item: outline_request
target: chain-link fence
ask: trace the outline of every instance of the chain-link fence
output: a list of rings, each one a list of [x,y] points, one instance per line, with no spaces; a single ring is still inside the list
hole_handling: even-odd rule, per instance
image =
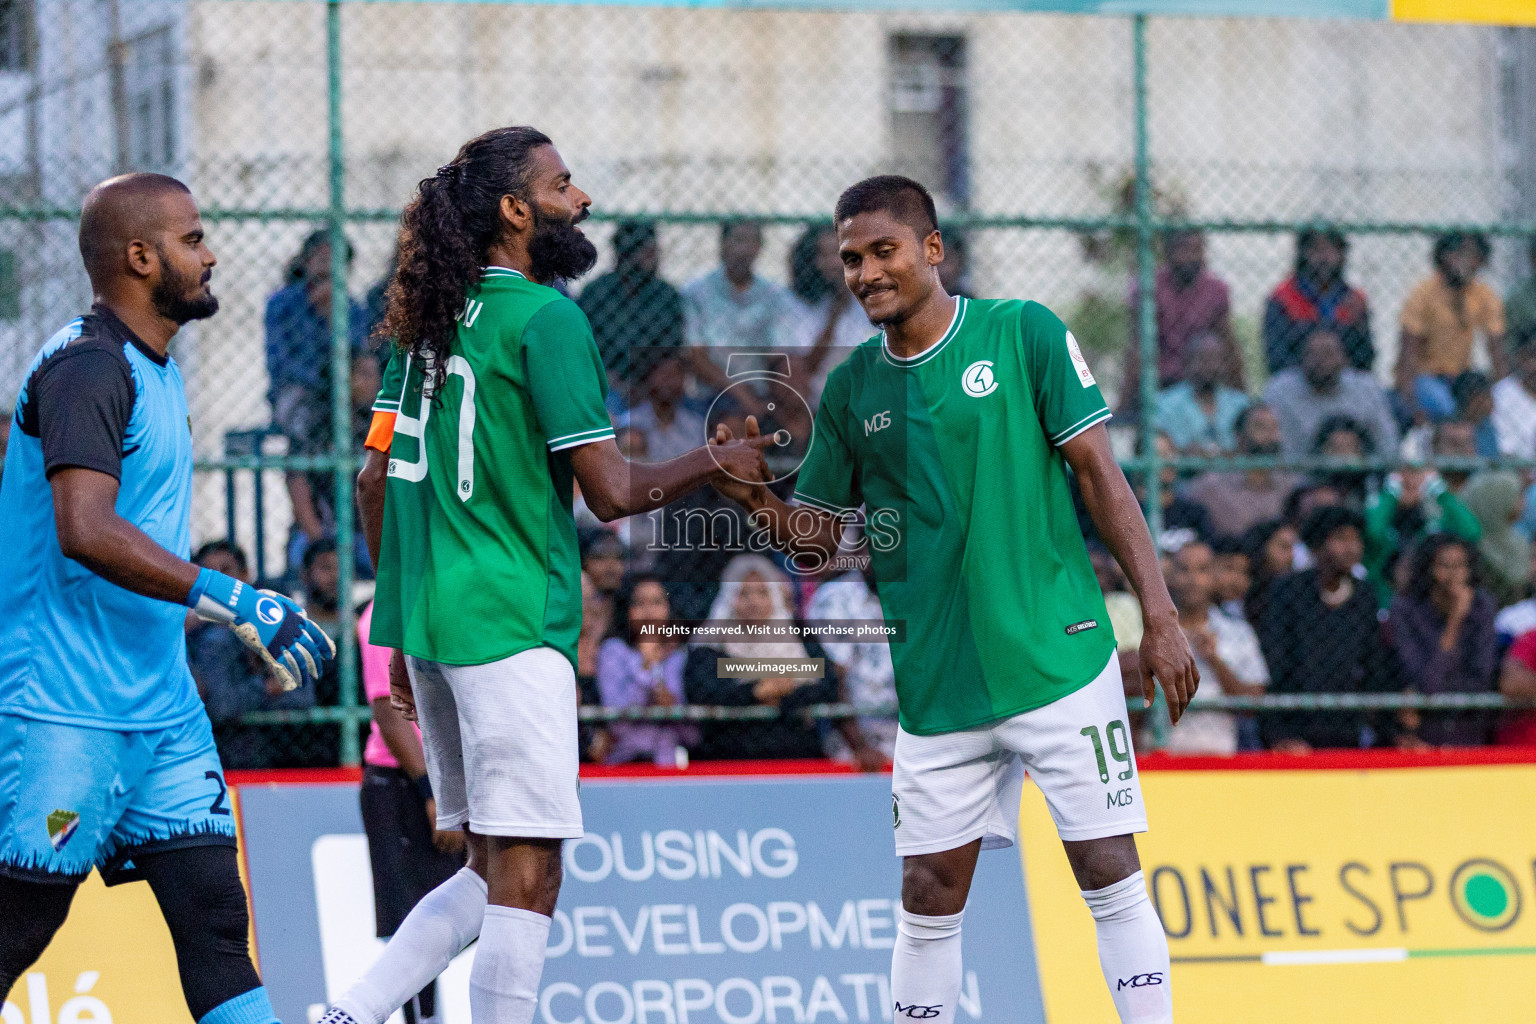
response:
[[[1501,296],[1527,277],[1536,145],[1536,47],[1525,30],[1321,20],[1163,18],[945,11],[744,9],[278,0],[0,0],[0,359],[4,394],[14,396],[40,343],[90,301],[73,240],[79,199],[93,183],[121,169],[168,170],[190,183],[209,223],[221,313],[179,334],[172,348],[186,376],[198,462],[193,536],[242,547],[252,576],[300,591],[343,641],[337,674],[295,705],[257,690],[228,704],[225,728],[263,764],[355,763],[362,719],[350,594],[365,595],[369,568],[356,543],[350,487],[380,363],[367,338],[381,311],[399,211],[415,186],[471,136],[495,124],[534,123],[549,133],[595,205],[591,232],[604,256],[589,282],[640,256],[653,224],[658,279],[681,289],[720,266],[722,222],[753,217],[764,225],[755,272],[786,296],[785,328],[808,346],[827,321],[836,284],[816,269],[816,237],[841,189],[865,175],[891,170],[919,177],[935,192],[953,256],[945,282],[973,297],[1035,297],[1068,321],[1117,409],[1116,448],[1143,487],[1154,529],[1168,537],[1164,491],[1183,488],[1216,450],[1259,458],[1226,466],[1319,468],[1315,454],[1355,459],[1363,477],[1326,463],[1327,479],[1361,507],[1398,488],[1399,437],[1285,445],[1283,454],[1238,445],[1228,416],[1214,440],[1152,445],[1160,387],[1185,380],[1185,354],[1212,332],[1229,351],[1231,384],[1255,398],[1302,355],[1312,319],[1331,322],[1384,390],[1394,386],[1404,309],[1431,323],[1440,307],[1414,290],[1432,275],[1435,240],[1454,228],[1492,239],[1478,276]],[[1364,297],[1364,309],[1297,275],[1297,233],[1308,229],[1343,241],[1344,279]],[[1388,606],[1394,568],[1424,525],[1390,515],[1365,552],[1374,603]],[[1435,364],[1442,388],[1399,394],[1392,421],[1430,456],[1486,458],[1492,447],[1430,449],[1411,429],[1450,412],[1431,407],[1452,376]],[[1505,331],[1448,299],[1478,340],[1469,365],[1505,366],[1499,336],[1516,337],[1515,303]],[[1257,523],[1240,516],[1198,530],[1222,558],[1241,551],[1258,574],[1263,550],[1233,542]],[[620,306],[609,315],[621,348],[647,313]],[[1262,516],[1304,526],[1306,502]],[[1189,265],[1187,230],[1203,232],[1204,257]],[[1536,453],[1502,444],[1507,466]],[[1316,557],[1297,535],[1296,567]],[[1254,692],[1221,684],[1226,696],[1252,701]],[[1399,667],[1380,686],[1408,689]]]

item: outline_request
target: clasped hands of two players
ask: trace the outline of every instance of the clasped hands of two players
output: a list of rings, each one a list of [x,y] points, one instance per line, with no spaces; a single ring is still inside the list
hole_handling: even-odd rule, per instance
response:
[[[720,470],[711,481],[716,490],[723,495],[744,505],[748,504],[755,494],[772,475],[762,454],[764,449],[776,443],[774,435],[761,435],[757,418],[750,415],[746,417],[744,437],[738,441],[725,423],[718,424],[714,436],[707,441],[715,450],[713,454]]]
[[[261,658],[286,692],[305,684],[312,685],[319,679],[324,666],[335,654],[334,642],[291,599],[269,590],[261,590],[220,572],[203,567],[185,602],[203,619],[227,623],[238,638]]]

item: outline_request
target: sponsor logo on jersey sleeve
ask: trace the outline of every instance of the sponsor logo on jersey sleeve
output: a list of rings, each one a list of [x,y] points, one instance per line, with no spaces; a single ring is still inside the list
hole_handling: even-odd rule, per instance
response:
[[[1088,363],[1083,355],[1073,334],[1069,330],[1065,337],[1067,348],[1082,387],[1086,388],[1097,384]]]
[[[978,398],[991,394],[998,386],[993,369],[993,362],[989,360],[979,360],[969,365],[962,373],[961,381],[962,387],[966,394]]]

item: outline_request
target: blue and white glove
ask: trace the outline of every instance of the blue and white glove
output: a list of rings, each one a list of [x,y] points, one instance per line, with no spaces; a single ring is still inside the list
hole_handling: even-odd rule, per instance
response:
[[[334,643],[291,599],[269,590],[260,590],[222,573],[203,567],[185,602],[203,619],[228,623],[236,636],[261,657],[286,692],[317,681],[325,663],[336,655]]]

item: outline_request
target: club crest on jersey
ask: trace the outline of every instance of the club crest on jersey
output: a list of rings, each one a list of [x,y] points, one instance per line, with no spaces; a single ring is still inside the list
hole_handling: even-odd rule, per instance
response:
[[[50,838],[50,842],[55,852],[61,851],[78,829],[80,819],[78,812],[56,809],[46,816],[46,825]]]
[[[979,398],[990,394],[997,389],[998,385],[992,368],[994,364],[991,360],[979,360],[969,365],[963,372],[961,379],[962,387],[966,394]]]

